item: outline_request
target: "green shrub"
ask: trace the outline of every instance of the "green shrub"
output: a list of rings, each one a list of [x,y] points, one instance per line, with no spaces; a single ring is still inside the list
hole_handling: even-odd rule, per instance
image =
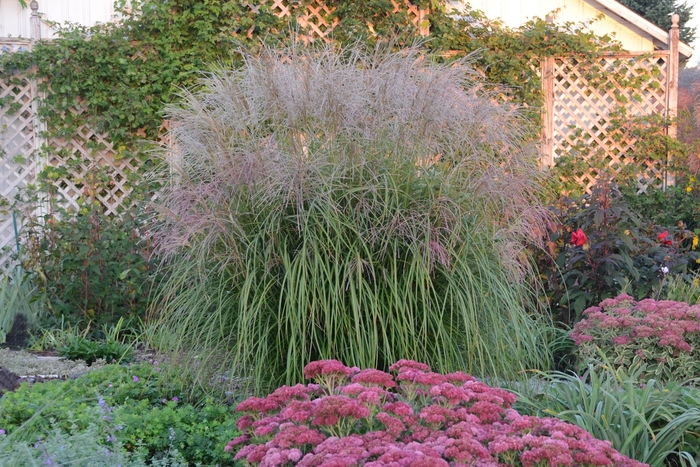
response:
[[[138,458],[151,459],[166,455],[172,447],[190,464],[213,465],[232,465],[231,459],[223,451],[226,442],[239,433],[235,424],[238,416],[230,406],[209,399],[187,402],[183,385],[167,373],[167,368],[140,363],[129,368],[112,364],[90,372],[74,380],[47,382],[30,386],[24,384],[15,392],[6,393],[0,400],[0,427],[17,442],[33,444],[40,438],[47,439],[55,433],[67,438],[78,437],[98,426],[102,430],[111,429],[107,436],[100,436],[101,440],[112,439],[119,442],[125,451],[136,453]],[[104,421],[109,421],[109,426],[104,427]]]
[[[515,407],[521,412],[539,416],[554,416],[583,428],[597,438],[610,441],[613,447],[622,454],[657,467],[668,465],[670,460],[680,455],[683,460],[695,465],[694,459],[700,452],[689,443],[697,444],[696,434],[700,424],[700,393],[693,386],[676,383],[662,384],[652,379],[641,385],[639,378],[644,370],[639,368],[630,372],[608,366],[590,364],[582,375],[559,373],[537,374],[544,379],[538,390],[522,390]]]
[[[220,365],[225,354],[231,355],[230,367],[239,375],[253,376],[256,387],[301,381],[305,361],[336,357],[357,366],[382,368],[399,357],[425,361],[442,371],[461,368],[479,375],[514,375],[522,369],[546,366],[549,358],[535,317],[535,294],[526,280],[530,268],[523,240],[537,238],[547,214],[536,201],[539,176],[536,148],[523,139],[519,114],[478,95],[474,83],[464,81],[474,74],[464,61],[449,65],[436,64],[413,49],[392,53],[384,49],[305,50],[301,46],[281,52],[267,49],[260,57],[247,56],[244,68],[222,71],[203,81],[200,91],[186,96],[181,108],[170,108],[179,155],[175,158],[177,177],[158,201],[163,220],[155,234],[162,252],[174,263],[161,294],[162,317],[180,339],[180,350],[192,350]]]
[[[637,302],[628,295],[623,294],[613,299],[606,299],[598,306],[587,309],[584,313],[585,318],[575,325],[571,335],[577,347],[576,354],[580,363],[585,366],[589,360],[601,355],[626,371],[644,365],[646,377],[662,381],[682,381],[700,376],[700,305],[692,306],[681,302],[647,299]]]
[[[695,176],[684,175],[678,172],[675,186],[670,186],[665,189],[659,189],[649,188],[645,194],[638,194],[628,185],[622,187],[623,194],[628,205],[637,212],[644,213],[645,219],[658,225],[670,228],[681,223],[686,225],[690,230],[697,231],[700,227],[700,184]]]
[[[22,257],[24,267],[28,271],[35,272],[38,278],[40,292],[46,297],[51,315],[45,324],[49,326],[59,320],[69,324],[95,327],[106,324],[116,324],[120,318],[138,317],[144,314],[153,277],[153,268],[149,255],[149,244],[144,238],[144,222],[137,213],[125,213],[118,217],[111,217],[103,212],[98,204],[86,204],[76,212],[63,209],[46,215],[41,221],[35,219],[23,233],[26,249]]]

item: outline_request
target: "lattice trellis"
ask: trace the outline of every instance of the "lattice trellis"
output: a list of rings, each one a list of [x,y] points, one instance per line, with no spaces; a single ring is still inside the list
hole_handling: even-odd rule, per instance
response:
[[[78,208],[80,198],[98,200],[106,214],[117,215],[124,209],[131,207],[129,196],[133,191],[132,177],[138,170],[138,163],[132,158],[122,156],[122,148],[115,148],[106,135],[95,132],[88,125],[84,123],[70,139],[60,138],[52,138],[47,141],[49,149],[46,164],[55,167],[69,167],[70,175],[59,179],[55,184],[59,193],[66,204],[71,207]],[[169,131],[169,121],[164,121],[159,129],[158,142],[165,147],[172,147]],[[107,176],[110,180],[106,183],[91,183],[90,176],[96,168],[102,176]],[[74,114],[82,113],[83,109],[75,109]]]
[[[0,98],[9,103],[0,108],[0,200],[3,204],[10,203],[20,191],[35,179],[37,168],[37,161],[35,157],[35,151],[37,144],[35,125],[35,110],[33,99],[36,91],[33,83],[23,75],[14,75],[10,79],[0,81]],[[12,265],[12,256],[16,238],[13,217],[9,209],[0,208],[0,271],[8,271]],[[31,45],[29,41],[15,40],[0,40],[0,53],[12,53],[30,49]]]
[[[8,80],[0,82],[0,97],[5,98],[6,104],[0,108],[0,136],[2,144],[2,157],[0,161],[0,198],[10,203],[21,190],[34,182],[41,167],[66,167],[69,175],[61,177],[55,182],[60,197],[56,201],[67,207],[78,208],[80,198],[88,198],[99,201],[106,213],[115,215],[130,202],[128,196],[132,191],[130,184],[132,174],[138,169],[135,160],[128,158],[122,158],[120,150],[112,145],[107,136],[94,131],[86,124],[81,126],[71,138],[51,138],[41,142],[38,137],[36,111],[36,84],[24,76],[15,76]],[[11,269],[16,237],[12,213],[9,208],[0,211],[0,272]],[[7,41],[0,41],[0,53],[11,53],[31,48],[31,43],[27,41]],[[92,184],[90,178],[93,169],[99,169],[100,174],[110,179],[105,183]],[[167,123],[163,123],[161,138],[167,138]],[[77,115],[85,111],[80,108],[72,111]],[[22,224],[22,218],[18,217],[19,228]]]
[[[132,159],[120,157],[119,151],[114,148],[106,135],[95,132],[85,123],[74,133],[70,139],[60,138],[51,138],[46,142],[49,149],[46,163],[50,166],[57,167],[68,167],[70,175],[59,179],[55,184],[60,194],[67,205],[77,209],[80,198],[89,198],[98,200],[103,207],[105,213],[116,215],[124,205],[133,188],[129,184],[130,175],[136,171],[137,167]],[[91,172],[98,168],[101,174],[109,176],[109,182],[95,184],[90,182]],[[82,109],[73,110],[74,115],[81,113]]]
[[[606,56],[592,63],[583,59],[569,58],[547,59],[543,67],[543,78],[546,98],[549,97],[545,126],[545,134],[549,131],[549,163],[553,163],[559,157],[567,154],[573,145],[582,145],[590,149],[588,157],[601,157],[606,166],[618,172],[633,161],[630,155],[638,139],[626,132],[614,129],[616,116],[623,107],[628,118],[658,114],[665,115],[667,108],[668,64],[669,51],[658,51],[650,54],[629,53]],[[644,159],[645,170],[639,177],[638,186],[639,192],[645,192],[651,186],[661,186],[665,177],[664,162]],[[599,171],[589,164],[589,168],[574,175],[574,181],[588,192],[595,183]],[[629,83],[640,77],[647,79],[643,89],[635,89]]]
[[[337,18],[331,18],[333,9],[325,4],[322,0],[312,0],[306,4],[292,0],[268,0],[261,2],[256,2],[255,6],[249,5],[253,10],[258,11],[259,5],[269,3],[271,11],[280,18],[294,16],[299,25],[306,30],[311,39],[319,38],[325,41],[329,41],[329,36],[338,22]],[[428,34],[427,11],[412,3],[408,0],[391,0],[394,9],[391,13],[396,13],[404,9],[414,25],[416,25],[424,36]]]

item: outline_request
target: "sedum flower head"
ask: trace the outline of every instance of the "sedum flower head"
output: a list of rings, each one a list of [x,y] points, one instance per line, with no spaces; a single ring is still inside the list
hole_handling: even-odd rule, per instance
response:
[[[617,297],[604,300],[596,307],[591,307],[584,311],[584,318],[574,326],[571,336],[575,343],[580,360],[584,361],[591,357],[598,357],[600,351],[613,362],[626,369],[631,369],[637,365],[648,364],[654,369],[650,376],[660,381],[683,380],[700,376],[696,371],[694,362],[700,359],[700,305],[691,305],[677,301],[647,299],[636,301],[624,294]],[[675,358],[668,359],[669,354]]]
[[[463,373],[444,375],[432,372],[427,365],[404,359],[391,367],[396,376],[376,370],[351,370],[339,362],[326,360],[307,365],[307,374],[321,384],[280,388],[265,398],[251,398],[239,404],[238,410],[246,413],[237,422],[243,435],[230,441],[224,448],[227,452],[237,451],[233,458],[256,466],[347,467],[445,467],[470,466],[497,467],[502,465],[588,467],[606,466],[639,467],[644,465],[618,454],[608,442],[596,440],[585,430],[557,419],[523,416],[511,408],[517,397],[508,391],[491,387]],[[336,377],[352,377],[352,381],[333,392],[322,384],[333,384]]]

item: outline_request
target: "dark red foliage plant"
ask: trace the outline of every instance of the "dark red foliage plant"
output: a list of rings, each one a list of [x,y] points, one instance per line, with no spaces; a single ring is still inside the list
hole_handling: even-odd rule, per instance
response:
[[[517,396],[505,390],[491,387],[462,372],[443,374],[433,372],[427,365],[408,360],[401,360],[390,367],[391,374],[374,369],[349,368],[334,359],[309,363],[304,374],[313,384],[280,387],[265,398],[252,397],[240,403],[236,409],[244,414],[237,423],[243,435],[229,442],[225,451],[237,451],[233,457],[246,465],[275,466],[284,465],[338,467],[362,466],[369,467],[391,466],[402,467],[479,466],[639,466],[646,465],[619,454],[609,442],[596,439],[583,429],[557,419],[523,416],[511,408]]]

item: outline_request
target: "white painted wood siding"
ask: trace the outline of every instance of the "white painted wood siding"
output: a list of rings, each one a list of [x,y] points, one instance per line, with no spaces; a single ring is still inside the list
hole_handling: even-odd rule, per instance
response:
[[[39,12],[42,18],[41,37],[45,39],[54,37],[54,32],[47,24],[46,20],[60,23],[67,22],[78,23],[82,25],[91,26],[99,22],[107,22],[112,20],[114,16],[113,0],[38,0],[39,6]],[[22,9],[18,0],[0,0],[0,37],[17,37],[30,38],[30,20],[31,12],[30,8]]]
[[[483,11],[489,19],[501,19],[507,26],[518,27],[534,17],[544,18],[555,10],[559,9],[555,22],[561,22],[570,21],[576,23],[596,18],[600,11],[584,0],[468,0],[469,5],[474,9]],[[609,14],[602,20],[597,21],[589,28],[599,35],[608,34],[620,41],[625,49],[631,51],[653,51],[653,43],[651,38],[643,32],[632,30],[633,26],[627,26],[617,21]]]

